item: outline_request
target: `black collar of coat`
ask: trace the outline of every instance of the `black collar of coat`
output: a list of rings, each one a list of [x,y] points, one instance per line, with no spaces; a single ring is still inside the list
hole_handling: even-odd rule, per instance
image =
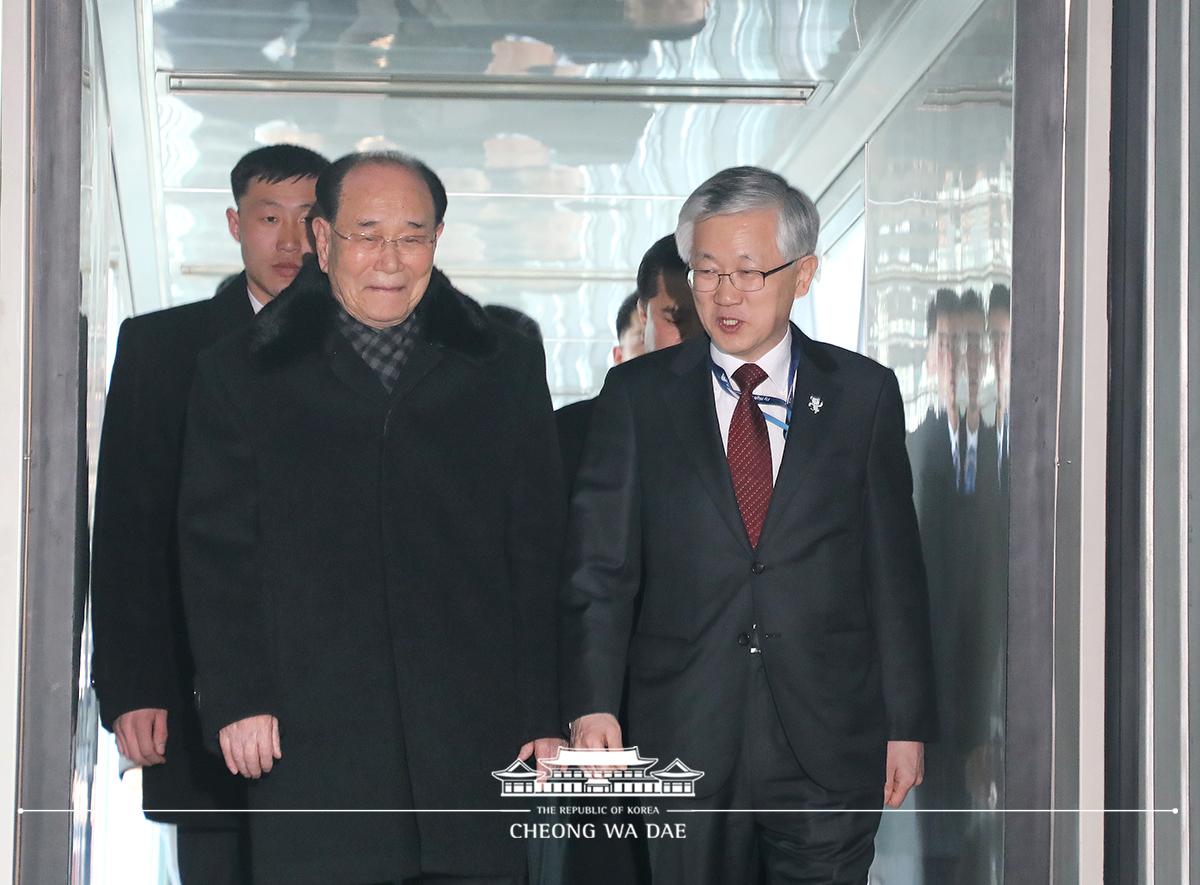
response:
[[[264,366],[277,366],[303,355],[321,350],[331,331],[335,329],[336,302],[327,276],[319,267],[314,255],[305,256],[302,269],[293,282],[260,312],[254,325],[250,345],[250,354]],[[423,339],[434,346],[454,351],[476,362],[494,356],[498,346],[498,340],[487,316],[477,302],[455,288],[441,271],[434,267],[426,292],[417,307],[422,323]]]

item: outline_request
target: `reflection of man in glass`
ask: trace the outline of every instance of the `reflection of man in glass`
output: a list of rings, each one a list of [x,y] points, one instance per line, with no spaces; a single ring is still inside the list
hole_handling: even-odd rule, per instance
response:
[[[991,359],[995,374],[996,402],[993,424],[997,441],[996,464],[998,485],[1006,494],[1008,486],[1010,355],[1009,343],[1011,323],[1010,290],[1002,284],[995,284],[990,293],[988,303],[987,326],[991,352]]]
[[[922,497],[931,495],[944,500],[957,488],[960,463],[958,456],[959,416],[956,383],[959,361],[959,330],[960,298],[953,290],[940,289],[929,303],[926,316],[927,334],[926,371],[936,391],[936,403],[928,409],[925,418],[909,440],[910,457],[914,473],[918,511],[920,515]]]
[[[958,436],[959,470],[957,485],[961,495],[975,495],[978,477],[982,417],[979,396],[984,364],[985,311],[981,297],[974,289],[968,289],[961,297],[957,320],[957,345],[961,355],[959,363],[963,383],[959,386],[965,387],[965,409]],[[988,440],[982,444],[994,452],[994,441]]]
[[[960,653],[958,634],[963,618],[962,532],[958,526],[964,504],[970,501],[959,493],[963,464],[960,454],[965,448],[966,424],[959,412],[959,373],[968,374],[964,365],[962,299],[951,289],[939,289],[929,303],[926,318],[927,343],[926,372],[938,397],[907,441],[914,478],[914,497],[928,582],[935,680],[942,730],[940,740],[927,747],[925,784],[917,800],[923,808],[964,808],[969,806],[964,784],[961,743],[956,734],[963,715],[961,684],[956,661]],[[927,882],[951,882],[963,839],[964,823],[961,815],[922,814],[918,818],[922,842],[921,851]],[[963,389],[963,399],[970,403],[969,389]]]

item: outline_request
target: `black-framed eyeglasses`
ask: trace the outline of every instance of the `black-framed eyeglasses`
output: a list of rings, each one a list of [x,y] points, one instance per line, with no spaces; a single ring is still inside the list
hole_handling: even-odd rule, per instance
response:
[[[408,235],[389,239],[377,234],[359,233],[343,233],[330,225],[330,229],[339,237],[365,252],[382,251],[386,245],[396,245],[401,252],[419,252],[427,249],[436,242],[436,238],[428,235]]]
[[[707,293],[714,292],[719,288],[721,277],[727,277],[733,287],[739,291],[747,293],[758,291],[764,287],[766,278],[786,268],[800,260],[800,256],[767,271],[741,269],[726,273],[722,273],[712,270],[688,268],[688,282],[694,292]]]

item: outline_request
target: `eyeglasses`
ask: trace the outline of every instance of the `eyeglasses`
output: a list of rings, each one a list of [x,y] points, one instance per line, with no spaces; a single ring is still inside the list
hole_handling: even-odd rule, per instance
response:
[[[715,292],[718,288],[722,277],[729,278],[731,285],[739,291],[747,293],[758,291],[764,287],[766,278],[790,266],[801,258],[796,258],[767,271],[751,270],[747,269],[724,273],[720,273],[713,270],[689,268],[688,281],[694,292],[706,293]]]
[[[396,245],[402,253],[413,253],[426,250],[436,243],[436,238],[426,235],[407,235],[390,239],[375,234],[357,233],[344,234],[331,226],[330,229],[340,238],[348,242],[362,252],[381,252],[386,245]]]

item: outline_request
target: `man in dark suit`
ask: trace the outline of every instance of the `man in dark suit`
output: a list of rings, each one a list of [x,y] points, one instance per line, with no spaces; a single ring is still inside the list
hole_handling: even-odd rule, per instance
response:
[[[613,350],[614,366],[642,354],[672,346],[702,332],[686,279],[687,267],[678,254],[673,233],[657,240],[643,256],[637,272],[637,288],[621,306],[616,321],[618,344]],[[592,398],[565,405],[555,413],[568,488],[578,469],[596,400]]]
[[[105,410],[97,478],[91,591],[94,640],[93,677],[104,725],[115,733],[120,753],[144,769],[143,804],[147,818],[176,824],[180,874],[184,885],[248,881],[242,817],[208,813],[211,809],[236,809],[245,805],[242,787],[202,745],[192,697],[192,657],[187,640],[179,592],[176,507],[186,407],[199,351],[231,332],[249,324],[256,311],[288,285],[299,270],[303,253],[312,252],[305,220],[314,201],[315,178],[328,162],[315,152],[292,146],[271,146],[248,153],[231,171],[235,207],[226,213],[231,235],[239,242],[245,271],[223,282],[213,299],[127,319],[121,328]]]
[[[251,845],[256,885],[399,882],[421,877],[520,882],[526,871],[526,845],[510,836],[511,815],[456,813],[452,810],[504,808],[491,773],[520,758],[552,756],[562,741],[557,692],[555,599],[559,580],[565,499],[541,343],[492,320],[433,265],[447,203],[443,183],[427,165],[401,153],[348,154],[317,179],[316,250],[297,279],[256,322],[201,354],[192,394],[180,497],[181,573],[205,736],[249,783]]]
[[[656,821],[687,826],[683,838],[648,840],[655,883],[751,883],[762,865],[770,882],[865,882],[883,801],[895,807],[921,778],[923,746],[935,729],[927,608],[899,388],[892,372],[862,356],[810,340],[788,321],[793,301],[806,293],[816,269],[817,214],[810,200],[775,174],[751,166],[721,171],[698,188],[681,209],[676,235],[680,253],[688,259],[696,307],[707,335],[610,371],[598,403],[572,501],[561,638],[564,703],[575,747],[598,750],[623,746],[616,714],[628,666],[628,742],[647,757],[681,762],[704,773],[691,800],[654,799]],[[742,810],[734,813],[671,814],[678,807]]]
[[[568,492],[571,480],[577,472],[595,403],[595,397],[572,402],[556,410],[555,417]],[[618,344],[613,347],[612,355],[615,366],[627,360],[627,352],[631,359],[645,352],[643,336],[644,321],[637,310],[637,292],[635,291],[624,300],[618,310],[615,323]]]

